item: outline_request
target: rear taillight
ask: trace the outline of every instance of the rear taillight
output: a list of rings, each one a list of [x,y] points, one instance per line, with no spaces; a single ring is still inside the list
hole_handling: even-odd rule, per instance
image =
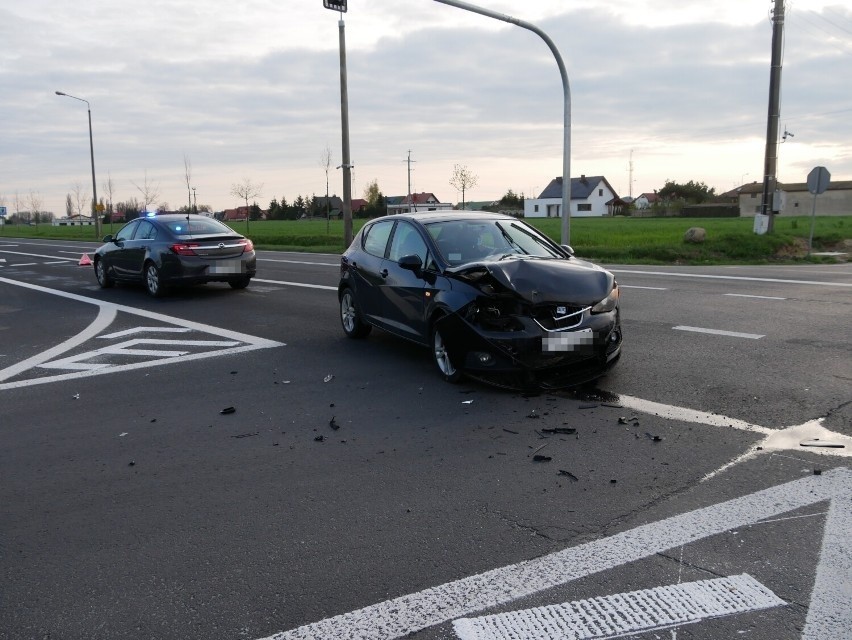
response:
[[[197,243],[178,243],[173,245],[169,248],[174,254],[185,256],[192,256],[196,255],[195,248],[201,246]]]
[[[244,245],[244,252],[250,252],[254,250],[254,248],[253,244],[251,240],[247,238],[246,238],[240,242]]]

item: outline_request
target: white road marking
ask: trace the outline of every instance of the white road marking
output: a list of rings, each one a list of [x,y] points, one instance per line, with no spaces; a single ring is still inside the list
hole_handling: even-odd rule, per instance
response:
[[[167,350],[137,349],[131,348],[140,345],[159,345],[205,347],[236,347],[243,343],[232,341],[219,341],[183,340],[179,341],[144,339],[134,339],[95,350],[40,364],[40,368],[90,371],[108,368],[117,368],[118,365],[103,362],[87,363],[83,361],[108,355],[123,356],[138,356],[164,358],[175,358],[187,355],[190,351],[182,350]]]
[[[339,267],[341,262],[333,263],[327,263],[292,260],[282,259],[278,259],[258,258],[259,261],[267,262],[296,264],[307,265],[320,266]]]
[[[38,265],[43,263],[30,262],[32,263],[17,263],[9,265],[10,266],[14,267],[33,266]]]
[[[51,382],[78,379],[95,375],[148,368],[153,366],[183,362],[263,349],[284,346],[283,343],[217,327],[122,305],[118,305],[75,294],[0,277],[0,283],[16,286],[76,301],[98,306],[98,316],[89,327],[55,347],[14,365],[0,370],[0,390],[18,388]],[[221,348],[214,351],[189,354],[178,359],[173,357],[159,358],[144,362],[116,366],[103,369],[82,371],[14,382],[3,382],[54,359],[97,336],[111,324],[119,311],[181,328],[211,334],[239,344],[240,346]]]
[[[282,285],[325,290],[337,291],[339,287],[333,286],[319,285],[304,283],[282,281],[263,279],[253,278],[253,282],[259,282],[271,284]]]
[[[616,534],[612,536],[403,596],[270,636],[263,640],[394,640],[424,629],[485,611],[572,581],[633,562],[740,527],[758,524],[764,520],[827,500],[831,502],[803,638],[841,638],[852,628],[852,609],[848,602],[852,554],[847,539],[852,526],[852,508],[848,505],[852,487],[852,470],[838,467],[819,476],[813,475]]]
[[[626,289],[637,289],[650,290],[665,291],[669,289],[662,287],[637,286],[635,285],[621,285],[620,283],[619,288]]]
[[[50,261],[41,263],[41,264],[48,265],[61,264],[65,265],[68,264],[65,260],[61,260],[59,261]]]
[[[766,336],[764,335],[729,331],[687,326],[676,326],[672,329],[677,330],[709,334],[750,339],[760,339]]]
[[[788,299],[783,297],[768,296],[752,295],[746,294],[726,293],[725,296],[733,297],[752,298],[756,299],[773,300],[783,301]]]
[[[62,258],[58,256],[54,255],[48,255],[31,253],[27,253],[15,251],[7,251],[3,250],[2,252],[6,254],[20,255],[24,256],[35,257],[50,259],[58,259],[62,261],[76,261],[78,258]],[[36,262],[31,264],[37,264]]]
[[[97,336],[101,339],[114,339],[140,333],[187,333],[191,331],[190,329],[182,327],[137,327],[113,333]]]
[[[728,427],[746,431],[769,435],[777,431],[773,429],[753,424],[738,419],[718,414],[704,412],[645,400],[631,396],[621,395],[618,402],[625,407],[647,414],[678,421],[722,427]]]
[[[702,274],[697,274],[666,272],[645,271],[635,270],[609,269],[614,273],[624,273],[642,275],[667,276],[674,277],[707,279],[728,280],[758,282],[811,285],[820,286],[843,287],[852,287],[852,283],[844,283],[783,279],[739,276],[729,276]]]
[[[711,579],[577,601],[568,603],[474,618],[465,618],[454,621],[454,629],[461,640],[502,640],[508,638],[534,638],[538,640],[563,640],[568,637],[576,640],[609,639],[642,632],[657,631],[714,618],[787,605],[784,601],[747,573],[735,576]]]

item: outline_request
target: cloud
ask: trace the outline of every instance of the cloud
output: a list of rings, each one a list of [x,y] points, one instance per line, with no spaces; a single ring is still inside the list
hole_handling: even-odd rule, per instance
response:
[[[229,186],[247,176],[266,185],[261,200],[325,192],[325,174],[318,160],[329,144],[335,165],[340,163],[340,99],[337,14],[305,2],[256,0],[235,6],[211,1],[103,3],[95,0],[79,7],[52,0],[39,0],[0,11],[0,83],[0,131],[2,135],[0,196],[39,190],[47,208],[61,215],[70,186],[90,181],[86,104],[55,96],[56,89],[90,100],[98,181],[113,177],[119,201],[133,196],[145,173],[161,186],[162,198],[176,208],[186,200],[183,157],[190,157],[199,200],[219,209],[234,205]],[[562,87],[554,58],[543,41],[533,32],[437,3],[376,0],[353,6],[346,18],[350,127],[355,197],[373,177],[387,196],[407,191],[406,156],[412,150],[414,190],[431,191],[446,201],[456,197],[448,183],[454,163],[464,164],[481,177],[474,199],[498,198],[509,188],[531,195],[561,171],[563,106]],[[660,187],[665,179],[701,180],[723,192],[745,175],[761,180],[768,94],[771,29],[765,10],[736,3],[589,2],[583,8],[565,9],[562,2],[539,0],[524,7],[526,15],[554,39],[567,65],[572,97],[572,173],[604,174],[621,194],[628,192],[628,160],[633,150],[636,193]],[[851,53],[852,11],[848,2],[810,10],[793,9],[788,16],[782,87],[782,123],[796,134],[779,150],[781,178],[801,181],[813,165],[826,164],[837,180],[852,175],[849,141],[850,87],[845,82]],[[517,2],[495,2],[494,11],[518,11]],[[336,171],[331,190],[341,192]]]

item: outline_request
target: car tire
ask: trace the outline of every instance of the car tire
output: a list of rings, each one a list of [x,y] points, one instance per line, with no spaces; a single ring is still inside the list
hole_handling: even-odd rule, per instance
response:
[[[150,261],[145,264],[144,273],[144,280],[147,292],[153,297],[157,298],[162,297],[165,293],[166,287],[162,284],[160,271],[156,265]]]
[[[240,289],[245,289],[249,285],[251,278],[250,276],[245,276],[240,278],[227,281],[233,289],[239,290]]]
[[[354,292],[348,287],[340,294],[340,317],[343,330],[347,337],[357,339],[366,337],[372,331],[372,326],[366,323],[361,319]]]
[[[103,288],[111,288],[115,283],[114,279],[110,276],[102,258],[96,258],[94,267],[96,278],[100,287]]]
[[[461,371],[452,362],[446,347],[445,342],[440,330],[437,325],[437,322],[433,322],[430,332],[430,349],[433,361],[440,375],[444,381],[451,383],[457,383],[462,379],[463,375]]]

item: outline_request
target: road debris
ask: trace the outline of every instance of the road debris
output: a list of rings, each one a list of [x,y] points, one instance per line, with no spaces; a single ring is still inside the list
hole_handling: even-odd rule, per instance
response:
[[[503,427],[503,431],[511,434],[518,435],[519,433],[519,432],[504,428]]]
[[[652,433],[646,432],[646,436],[654,442],[659,442],[663,440],[664,439],[660,436],[651,434]]]
[[[333,374],[329,374],[325,376],[323,380],[324,383],[327,383],[333,380],[334,379],[334,375]]]
[[[461,402],[463,403],[461,404],[470,405],[475,401],[471,400],[465,400]]]
[[[232,406],[222,409],[219,413],[223,415],[232,414],[236,411],[235,407]]]
[[[314,441],[319,442],[324,442],[325,440],[325,436],[323,435],[319,435],[314,438]]]
[[[566,427],[556,427],[554,428],[544,428],[540,431],[547,434],[553,434],[570,435],[576,433],[576,428]]]
[[[259,435],[259,432],[250,432],[252,433],[248,433],[236,435],[232,435],[231,437],[236,439],[240,439],[245,438],[257,436]]]
[[[122,432],[124,433],[119,434],[119,437],[124,437],[128,435],[128,433],[126,432]]]
[[[337,424],[335,420],[335,416],[333,416],[329,422],[329,426],[335,431],[339,429],[340,425]]]
[[[541,416],[538,414],[536,409],[533,409],[527,416],[528,419],[540,419]]]
[[[80,399],[80,394],[78,393],[76,394],[72,397],[76,400]]]
[[[558,472],[558,475],[567,477],[574,481],[579,481],[579,478],[569,471],[560,469]]]
[[[845,448],[845,445],[837,442],[827,441],[820,440],[819,438],[813,438],[815,439],[805,440],[800,442],[800,446],[805,447],[839,448]]]
[[[533,462],[548,462],[552,460],[552,457],[540,454],[537,454],[533,456]]]

